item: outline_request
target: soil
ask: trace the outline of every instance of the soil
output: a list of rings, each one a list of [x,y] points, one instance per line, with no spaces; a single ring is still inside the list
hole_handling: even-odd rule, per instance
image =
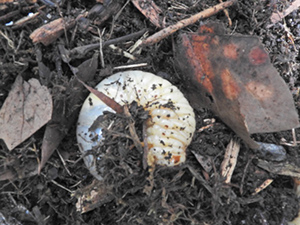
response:
[[[259,156],[240,140],[241,147],[236,166],[230,183],[226,185],[220,174],[220,169],[226,147],[231,139],[238,140],[237,135],[208,109],[198,108],[195,110],[197,125],[193,140],[187,151],[187,162],[180,166],[172,168],[164,167],[157,167],[151,176],[147,169],[143,169],[143,154],[132,147],[133,143],[122,136],[115,136],[106,143],[111,149],[101,163],[103,168],[104,186],[99,187],[105,194],[94,209],[85,213],[78,212],[76,206],[77,198],[95,180],[85,166],[78,148],[76,138],[76,116],[64,133],[63,139],[40,173],[23,171],[38,162],[41,157],[41,149],[45,127],[39,130],[27,140],[12,151],[8,150],[2,141],[0,148],[0,166],[1,170],[0,193],[0,224],[230,224],[234,225],[247,224],[277,225],[286,224],[296,216],[299,210],[299,203],[293,187],[294,183],[291,177],[269,172],[258,167]],[[2,106],[17,76],[20,75],[26,80],[34,77],[51,90],[54,102],[61,100],[66,103],[71,99],[67,91],[68,84],[75,78],[73,68],[77,68],[96,53],[101,56],[98,48],[79,56],[74,55],[66,62],[59,45],[67,49],[99,42],[99,32],[104,42],[145,29],[151,34],[159,30],[129,2],[118,1],[125,8],[115,7],[120,13],[115,20],[111,16],[102,21],[94,14],[85,19],[78,20],[77,25],[63,33],[59,38],[47,46],[33,43],[29,36],[35,29],[41,27],[44,23],[62,17],[74,18],[86,11],[90,11],[96,4],[95,1],[61,1],[59,7],[47,5],[48,0],[32,3],[28,1],[0,4],[0,45],[0,107]],[[272,25],[270,17],[275,10],[284,11],[292,1],[247,1],[241,0],[228,10],[233,25],[228,27],[228,17],[222,12],[184,28],[154,45],[143,48],[140,54],[136,55],[136,60],[132,61],[107,46],[103,46],[103,62],[98,65],[95,78],[87,83],[93,87],[106,76],[120,70],[112,68],[137,63],[148,63],[145,67],[138,68],[164,77],[185,92],[173,57],[178,33],[197,30],[200,25],[209,21],[217,21],[223,23],[229,33],[237,33],[258,36],[269,53],[272,62],[292,91],[298,113],[300,109],[299,84],[300,11],[296,10],[277,23]],[[162,11],[167,26],[187,17],[219,3],[219,1],[177,1],[155,1]],[[252,137],[258,141],[278,144],[282,141],[293,141],[291,131],[266,134],[256,134]],[[288,161],[300,165],[300,146],[284,146],[287,152]],[[41,12],[37,18],[20,26],[8,26],[4,24],[26,17],[29,12]],[[210,163],[211,169],[206,171],[196,159],[197,155],[204,156],[206,162]],[[268,179],[273,179],[272,183],[258,194],[253,194],[258,187]],[[115,44],[124,50],[133,45],[137,39]],[[126,133],[128,128],[124,126],[115,126],[118,132]],[[83,101],[80,97],[80,102],[72,106],[78,111]],[[141,136],[142,125],[137,122],[136,127]],[[139,121],[142,113],[131,113]],[[19,12],[14,17],[8,18],[9,12]],[[8,180],[4,178],[8,170],[12,173]],[[300,131],[296,129],[296,137],[300,141]],[[127,124],[123,121],[115,124]],[[208,125],[207,129],[198,130]],[[89,92],[83,91],[85,97]],[[124,119],[117,117],[116,121]],[[110,12],[115,16],[117,12]]]

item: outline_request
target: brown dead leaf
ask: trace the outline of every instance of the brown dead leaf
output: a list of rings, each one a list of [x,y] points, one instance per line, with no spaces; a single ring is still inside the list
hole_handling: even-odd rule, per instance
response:
[[[78,115],[80,109],[79,105],[86,96],[84,90],[83,92],[84,88],[76,79],[72,79],[66,88],[67,97],[67,101],[64,99],[60,99],[54,102],[54,108],[52,118],[48,124],[46,128],[43,140],[42,149],[42,155],[41,162],[39,168],[39,173],[47,161],[53,153],[60,143],[65,136],[67,132],[74,123]],[[89,81],[93,79],[97,69],[98,65],[98,55],[94,54],[92,58],[84,62],[76,68],[70,65],[71,71],[84,81]],[[76,109],[75,106],[79,106]]]
[[[177,61],[182,72],[183,79],[186,83],[186,88],[192,105],[197,108],[205,107],[209,108],[217,115],[242,138],[251,148],[257,149],[261,146],[249,137],[251,133],[261,133],[274,132],[291,129],[299,126],[298,115],[296,111],[292,95],[286,84],[271,63],[268,55],[257,37],[244,35],[226,35],[222,24],[212,23],[201,26],[198,33],[187,33],[181,35],[181,40],[178,45]]]
[[[0,111],[0,138],[2,138],[6,144],[8,149],[11,150],[21,143],[29,137],[44,125],[51,119],[52,107],[52,99],[48,89],[44,86],[41,86],[37,79],[31,79],[27,82],[22,80],[24,79],[20,76],[18,76],[11,90]]]
[[[132,2],[139,11],[155,25],[156,27],[161,28],[163,23],[163,18],[159,15],[163,12],[162,11],[152,0],[142,0],[144,1],[136,0],[131,0]]]
[[[88,13],[88,18],[92,20],[94,25],[101,26],[106,21],[113,16],[118,14],[118,13],[122,6],[121,3],[121,1],[115,1],[111,0],[107,1],[108,0],[104,1],[103,0],[103,4],[95,4],[94,7],[91,8]]]
[[[205,156],[200,154],[195,151],[191,151],[194,155],[196,159],[207,173],[209,173],[213,168],[212,164],[212,160],[209,156]]]
[[[120,114],[122,114],[124,110],[122,106],[111,98],[103,93],[87,85],[82,81],[79,79],[78,79],[84,86],[87,89],[92,93],[98,97],[98,98],[115,111]]]

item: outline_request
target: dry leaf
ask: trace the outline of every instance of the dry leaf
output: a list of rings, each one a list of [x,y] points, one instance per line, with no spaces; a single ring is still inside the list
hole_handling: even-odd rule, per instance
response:
[[[124,112],[124,110],[122,106],[114,100],[100,91],[89,86],[79,79],[78,79],[84,86],[87,89],[96,96],[102,101],[116,112],[120,114]]]
[[[257,37],[253,36],[239,35],[226,35],[222,24],[212,23],[200,27],[199,33],[192,33],[182,34],[180,43],[178,44],[177,61],[182,72],[183,79],[185,82],[191,104],[196,108],[203,107],[209,108],[217,115],[242,138],[251,148],[256,149],[261,146],[250,138],[250,134],[255,133],[274,132],[291,129],[299,126],[298,115],[296,111],[292,95],[286,84],[271,63],[268,55]]]
[[[132,2],[139,11],[155,25],[156,27],[161,28],[163,23],[163,18],[159,15],[162,14],[162,10],[151,0],[142,0],[144,1],[136,0],[131,0]]]
[[[0,138],[2,138],[6,144],[8,149],[11,150],[21,143],[29,137],[44,125],[51,119],[52,107],[52,99],[48,89],[44,86],[41,86],[37,79],[31,79],[27,82],[23,80],[21,76],[18,76],[11,90],[0,111]]]
[[[62,99],[58,100],[54,103],[54,109],[51,121],[48,124],[46,128],[43,140],[42,149],[42,155],[41,162],[39,168],[39,173],[43,167],[60,143],[65,136],[67,132],[74,123],[78,115],[80,107],[74,108],[81,103],[85,96],[84,88],[76,79],[72,79],[66,88],[67,98],[68,98],[67,105],[65,105],[66,100]],[[99,55],[95,54],[92,58],[87,60],[80,65],[76,68],[70,66],[74,74],[77,74],[78,77],[85,81],[89,81],[93,79],[97,69],[98,65],[97,56]]]
[[[200,154],[195,151],[191,151],[194,155],[196,159],[201,165],[206,172],[209,173],[213,168],[212,163],[212,159],[208,156],[204,156]]]

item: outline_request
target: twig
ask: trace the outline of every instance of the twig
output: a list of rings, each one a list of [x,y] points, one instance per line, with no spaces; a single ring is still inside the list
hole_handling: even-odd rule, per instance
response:
[[[70,172],[64,159],[60,153],[59,150],[56,149],[57,152],[61,161],[62,161],[64,167],[69,175],[72,176],[71,172]]]
[[[224,9],[223,11],[228,20],[228,24],[231,28],[232,25],[232,21],[229,15],[229,13],[227,9]],[[220,3],[224,2],[222,1],[224,0],[219,0]]]
[[[74,192],[76,191],[71,191],[71,190],[65,187],[54,180],[51,180],[52,183],[63,189],[72,194],[76,193]]]
[[[243,190],[245,178],[250,164],[255,156],[252,156],[248,161],[244,169],[242,179],[241,179],[239,191],[242,196],[243,194]]]
[[[140,64],[136,64],[126,65],[114,67],[113,70],[128,69],[136,68],[139,67],[143,67],[148,66],[148,63],[138,63]]]
[[[105,66],[105,64],[103,54],[103,41],[102,36],[104,35],[101,35],[104,33],[104,29],[102,34],[101,31],[100,32],[99,28],[97,28],[99,36],[99,49],[100,57],[101,67],[104,68]]]
[[[252,195],[256,195],[257,194],[269,186],[273,181],[273,179],[266,179],[259,187],[255,188],[255,190],[252,194]]]
[[[180,21],[175,24],[165,28],[154,34],[143,41],[141,45],[144,46],[148,45],[152,45],[158,42],[177,31],[178,30],[183,28],[194,23],[200,19],[203,19],[213,15],[219,12],[232,5],[236,2],[236,0],[232,0],[230,1],[224,2],[214,6],[205,10],[186,19]]]
[[[125,51],[118,47],[114,45],[109,45],[110,48],[116,52],[116,53],[128,58],[129,59],[133,61],[137,60],[136,59],[136,58],[135,56],[131,54],[126,51]]]
[[[274,24],[276,23],[288,15],[295,10],[300,7],[300,0],[298,0],[294,1],[284,12],[277,12],[277,11],[272,14],[271,18],[270,18],[272,23]]]
[[[117,38],[113,39],[103,42],[102,48],[103,48],[112,44],[116,44],[121,43],[126,41],[131,40],[142,35],[148,30],[145,29],[143,29],[139,31],[134,33]],[[70,55],[74,55],[85,56],[88,52],[98,48],[99,47],[99,43],[93,43],[95,44],[91,44],[74,48],[70,51]]]
[[[297,146],[300,142],[300,141],[297,141],[296,132],[294,127],[292,130],[292,133],[293,141],[289,143],[285,140],[286,141],[281,141],[280,143],[281,145],[285,145],[288,146],[293,147]]]
[[[127,105],[125,105],[124,109],[124,113],[129,119],[128,123],[131,139],[133,140],[135,147],[140,151],[138,152],[142,152],[143,151],[143,147],[140,141],[138,136],[134,125],[135,123],[130,113],[129,109]]]

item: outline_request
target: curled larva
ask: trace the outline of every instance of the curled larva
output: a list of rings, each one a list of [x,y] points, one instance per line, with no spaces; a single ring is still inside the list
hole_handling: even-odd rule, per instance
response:
[[[160,165],[173,166],[177,165],[185,161],[186,157],[185,150],[190,143],[195,129],[195,118],[193,110],[186,99],[177,87],[173,86],[169,81],[147,72],[137,71],[126,71],[117,73],[105,79],[96,86],[97,90],[102,92],[114,100],[121,105],[129,104],[135,101],[149,112],[150,117],[146,120],[146,134],[149,152],[148,150],[147,162],[150,166],[156,164]],[[101,143],[101,127],[90,129],[95,120],[106,111],[114,111],[106,105],[93,94],[89,94],[83,105],[79,116],[77,128],[77,139],[81,152],[85,153]],[[84,157],[85,164],[96,178],[102,179],[96,169],[94,156],[90,154]]]

